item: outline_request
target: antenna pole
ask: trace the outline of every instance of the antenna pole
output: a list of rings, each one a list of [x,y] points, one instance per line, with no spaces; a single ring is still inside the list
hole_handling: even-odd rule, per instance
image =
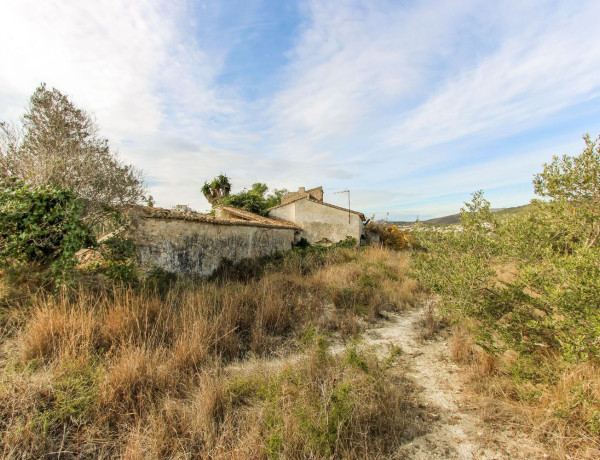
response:
[[[338,192],[334,192],[334,194],[347,193],[348,195],[348,222],[350,225],[351,221],[351,216],[350,197],[350,190],[346,189]]]
[[[348,223],[350,224],[351,215],[350,200],[350,192],[348,189]]]

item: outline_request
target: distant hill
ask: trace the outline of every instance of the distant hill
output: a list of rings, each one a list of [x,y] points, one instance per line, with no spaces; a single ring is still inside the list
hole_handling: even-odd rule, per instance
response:
[[[460,214],[454,214],[450,215],[421,221],[422,223],[430,225],[439,226],[451,225],[460,223]],[[528,209],[531,205],[529,204],[514,207],[493,209],[493,211],[499,215],[504,216],[519,214],[523,212]],[[404,221],[397,221],[395,222],[389,222],[398,225],[407,225],[414,224],[414,222]]]

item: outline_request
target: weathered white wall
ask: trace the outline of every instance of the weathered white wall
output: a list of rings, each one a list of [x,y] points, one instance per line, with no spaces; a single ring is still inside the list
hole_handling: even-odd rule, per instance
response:
[[[207,276],[213,273],[225,259],[235,263],[245,259],[270,255],[280,251],[290,250],[294,239],[294,229],[274,228],[245,225],[228,225],[188,220],[149,218],[136,218],[132,235],[138,249],[142,264],[146,266],[157,266],[171,272],[200,276]]]
[[[295,223],[295,210],[296,208],[295,203],[290,203],[286,205],[281,206],[271,210],[269,213],[269,217],[280,219],[289,222]]]
[[[349,237],[355,238],[359,243],[363,232],[363,223],[361,217],[354,213],[350,213],[350,223],[348,218],[349,213],[343,210],[334,208],[306,199],[302,199],[287,205],[271,210],[270,215],[274,217],[290,221],[295,223],[303,229],[299,236],[306,238],[308,242],[312,244],[319,243],[336,243],[344,240]],[[292,221],[291,219],[292,214],[294,216]],[[293,207],[293,212],[289,209]]]

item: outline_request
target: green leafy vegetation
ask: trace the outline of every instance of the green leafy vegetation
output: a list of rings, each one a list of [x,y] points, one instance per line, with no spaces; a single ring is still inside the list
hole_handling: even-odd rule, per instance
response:
[[[269,213],[268,209],[281,203],[281,197],[288,192],[286,189],[275,189],[272,194],[267,194],[268,186],[263,183],[254,183],[250,189],[245,189],[240,192],[235,194],[231,194],[231,187],[230,179],[226,176],[222,174],[214,178],[211,183],[206,182],[202,188],[202,192],[206,198],[213,207],[221,205],[234,207],[263,216],[267,217]]]
[[[86,269],[95,273],[101,273],[111,280],[124,283],[131,285],[135,285],[141,281],[142,273],[138,266],[138,252],[132,239],[117,235],[103,240],[99,246],[99,259],[86,266]],[[158,280],[157,271],[153,270],[148,275],[153,281]]]
[[[534,180],[535,191],[542,199],[533,201],[526,211],[501,218],[490,210],[490,204],[479,191],[461,212],[461,226],[440,231],[422,228],[418,235],[419,242],[427,250],[414,256],[414,273],[424,286],[439,294],[444,311],[455,323],[468,325],[477,345],[489,355],[499,358],[507,375],[511,375],[518,388],[517,393],[529,403],[547,401],[547,395],[556,390],[560,379],[555,373],[570,373],[575,366],[589,366],[586,377],[597,369],[600,361],[600,317],[597,310],[600,300],[600,142],[585,136],[585,150],[578,156],[555,157]],[[600,392],[593,393],[586,401],[594,409],[586,412],[572,411],[555,411],[573,426],[583,426],[582,430],[572,439],[579,439],[583,436],[598,436],[585,427],[594,426],[595,415],[600,408]],[[506,358],[516,352],[518,358]],[[581,416],[593,418],[581,421]],[[579,384],[590,385],[583,379]]]
[[[81,202],[73,192],[50,186],[31,186],[13,178],[4,178],[0,183],[0,263],[6,267],[18,268],[18,263],[35,264],[43,268],[50,268],[56,278],[63,278],[76,264],[75,254],[80,248],[95,244],[91,230],[81,220]]]
[[[219,176],[215,177],[211,183],[205,182],[201,189],[202,193],[210,204],[214,206],[220,202],[225,196],[229,195],[231,190],[231,186],[230,179],[226,175],[220,174]]]
[[[244,190],[236,194],[231,194],[224,197],[219,204],[238,208],[264,216],[268,216],[270,208],[281,203],[281,197],[288,191],[284,189],[276,190],[271,194],[266,194],[268,187],[265,183],[256,183],[248,190]]]

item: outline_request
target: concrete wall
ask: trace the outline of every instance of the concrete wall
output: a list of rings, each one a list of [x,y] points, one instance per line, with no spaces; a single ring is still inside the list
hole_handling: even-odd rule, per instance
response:
[[[290,250],[294,239],[294,229],[261,227],[248,225],[222,224],[189,220],[146,218],[136,218],[132,235],[139,252],[142,264],[146,266],[157,266],[171,272],[200,276],[209,276],[226,259],[235,263],[244,259],[261,257],[281,251]]]
[[[269,214],[270,217],[280,219],[289,222],[295,223],[296,215],[295,213],[296,207],[294,202],[271,210]]]
[[[305,199],[301,199],[287,205],[272,209],[270,215],[277,218],[291,221],[295,223],[303,229],[299,236],[306,238],[309,243],[313,244],[318,243],[323,244],[336,243],[344,240],[349,237],[356,238],[357,242],[360,242],[363,231],[363,223],[361,217],[354,213],[350,213],[350,224],[348,218],[349,214],[348,211],[334,208]],[[288,219],[292,215],[294,216],[294,220]],[[290,208],[294,208],[292,213]]]

